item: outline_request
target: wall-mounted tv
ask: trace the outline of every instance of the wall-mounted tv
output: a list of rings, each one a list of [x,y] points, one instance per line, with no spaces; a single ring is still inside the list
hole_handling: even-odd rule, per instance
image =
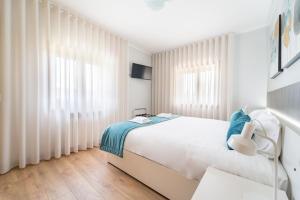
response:
[[[148,66],[143,65],[134,63],[132,63],[131,77],[134,78],[144,79],[147,80],[151,80],[152,76],[152,68]]]

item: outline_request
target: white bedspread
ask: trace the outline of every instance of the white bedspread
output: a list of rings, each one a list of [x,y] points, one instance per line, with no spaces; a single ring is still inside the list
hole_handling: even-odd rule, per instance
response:
[[[180,117],[175,119],[150,126],[134,129],[128,134],[125,143],[125,149],[129,151],[152,160],[176,171],[190,179],[196,179],[200,180],[209,165],[210,166],[265,184],[273,185],[273,161],[271,161],[261,155],[251,156],[246,156],[232,150],[228,150],[226,146],[226,133],[230,122],[223,121],[188,117]],[[287,176],[281,164],[279,166],[279,188],[287,190]]]

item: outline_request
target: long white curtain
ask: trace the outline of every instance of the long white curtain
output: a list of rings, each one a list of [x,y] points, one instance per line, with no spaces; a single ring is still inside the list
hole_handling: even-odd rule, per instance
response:
[[[128,69],[127,42],[103,30],[98,26],[48,1],[32,0],[0,0],[0,7],[0,130],[0,174],[6,172],[14,166],[24,167],[28,164],[36,164],[42,159],[48,159],[93,147],[99,145],[99,136],[107,124],[114,121],[125,119],[127,115],[127,83]]]
[[[154,72],[152,90],[152,103],[153,113],[170,112],[182,115],[193,116],[208,118],[221,119],[225,120],[231,112],[232,84],[232,59],[233,39],[231,34],[221,36],[198,42],[175,49],[157,53],[152,55],[152,65]]]

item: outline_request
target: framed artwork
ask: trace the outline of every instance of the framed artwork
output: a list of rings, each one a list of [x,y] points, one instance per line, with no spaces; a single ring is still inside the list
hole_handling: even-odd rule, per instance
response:
[[[281,58],[281,15],[279,15],[274,21],[272,25],[271,31],[270,36],[271,34],[270,41],[270,62],[271,60],[270,67],[270,78],[275,79],[283,70],[281,66],[282,63]]]
[[[282,18],[281,22],[282,26],[281,34],[282,48],[282,64],[283,68],[287,68],[293,65],[300,57],[300,0],[284,0],[282,8],[283,8],[282,13]]]

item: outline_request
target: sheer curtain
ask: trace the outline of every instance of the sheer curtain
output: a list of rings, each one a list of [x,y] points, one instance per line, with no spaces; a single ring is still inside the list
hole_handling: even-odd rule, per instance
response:
[[[152,103],[153,113],[170,112],[182,115],[193,116],[217,119],[227,119],[231,111],[232,85],[232,59],[231,59],[233,48],[233,36],[229,34],[194,43],[186,46],[152,55],[152,65],[154,72],[152,90]]]
[[[6,172],[14,166],[24,167],[28,164],[36,164],[42,159],[48,159],[93,147],[99,145],[99,135],[108,123],[127,118],[127,78],[128,74],[127,49],[127,42],[103,30],[98,26],[48,1],[30,0],[0,0],[0,7],[0,98],[0,174]]]

